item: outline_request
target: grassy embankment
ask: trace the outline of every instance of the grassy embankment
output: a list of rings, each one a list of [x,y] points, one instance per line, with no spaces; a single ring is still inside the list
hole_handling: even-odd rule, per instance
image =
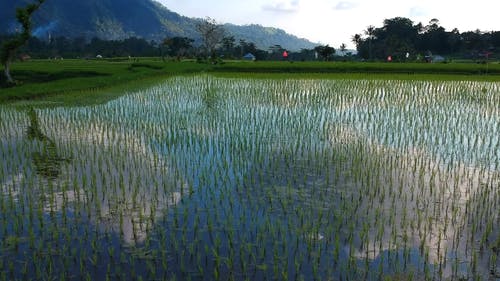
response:
[[[217,76],[232,77],[277,78],[327,78],[350,79],[387,79],[420,80],[473,80],[500,81],[500,63],[482,64],[461,63],[439,64],[407,63],[375,63],[341,62],[245,62],[232,61],[216,66],[191,62],[163,62],[156,58],[143,58],[138,61],[122,60],[69,60],[59,61],[37,60],[14,64],[12,74],[21,84],[14,87],[6,87],[5,82],[0,80],[0,103],[23,100],[30,100],[43,98],[44,101],[71,104],[101,103],[132,90],[160,81],[168,76],[206,72],[210,72]]]
[[[19,84],[13,87],[6,87],[5,81],[0,81],[0,103],[24,100],[42,99],[48,102],[61,102],[74,105],[104,102],[122,94],[127,91],[131,91],[154,83],[173,75],[196,73],[208,70],[209,66],[201,64],[189,63],[165,63],[157,59],[144,59],[139,61],[119,60],[63,60],[58,61],[38,60],[14,64],[12,68],[12,74]]]
[[[334,77],[387,79],[444,80],[479,80],[500,81],[500,63],[483,64],[465,63],[451,63],[447,64],[439,63],[434,64],[418,63],[388,63],[346,62],[258,62],[254,63],[236,62],[229,62],[219,67],[211,69],[215,72],[234,73],[242,73],[256,75],[263,73],[266,77],[269,74],[297,74],[303,77]]]

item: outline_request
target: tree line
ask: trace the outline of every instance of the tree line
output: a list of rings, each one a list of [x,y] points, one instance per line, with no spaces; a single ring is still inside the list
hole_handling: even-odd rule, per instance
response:
[[[241,39],[237,40],[233,35],[227,33],[222,25],[210,18],[202,19],[196,26],[202,40],[201,44],[195,44],[195,40],[185,37],[170,37],[158,42],[133,37],[122,40],[106,40],[95,38],[88,40],[83,37],[71,38],[61,37],[40,39],[32,36],[31,30],[32,26],[31,16],[46,0],[37,0],[36,4],[29,4],[16,10],[16,17],[22,28],[21,33],[0,36],[0,61],[4,68],[5,77],[9,83],[15,83],[10,74],[10,64],[19,54],[21,59],[32,58],[86,58],[159,56],[163,59],[170,58],[196,58],[201,61],[216,63],[224,59],[240,59],[249,53],[257,60],[333,60],[337,49],[328,45],[318,46],[313,49],[303,49],[298,52],[291,52],[279,45],[270,46],[267,50],[260,50],[254,43]],[[425,26],[420,23],[416,24],[410,19],[401,16],[384,20],[382,27],[368,26],[362,34],[355,34],[352,38],[357,50],[356,57],[346,51],[346,44],[341,44],[339,48],[342,54],[343,60],[360,58],[364,60],[431,61],[434,54],[486,61],[495,56],[495,52],[500,50],[500,31],[485,32],[477,31],[460,32],[456,29],[449,31],[442,27],[437,19],[433,19]]]
[[[435,55],[457,58],[480,60],[484,60],[491,59],[500,49],[500,31],[482,32],[480,30],[461,32],[456,28],[448,32],[440,23],[438,19],[432,19],[426,26],[421,23],[415,24],[412,20],[402,17],[394,17],[396,18],[386,19],[381,27],[369,26],[361,33],[355,34],[352,39],[356,46],[360,58],[367,60],[384,60],[390,57],[395,60],[400,61],[410,61],[431,59]]]
[[[290,51],[279,45],[273,45],[264,50],[259,48],[252,42],[236,38],[224,31],[223,26],[208,18],[200,22],[198,29],[203,42],[197,42],[193,39],[185,37],[169,37],[160,42],[150,41],[140,38],[133,37],[121,40],[105,40],[97,38],[87,39],[83,37],[71,38],[62,37],[48,38],[30,37],[25,45],[18,50],[18,54],[28,54],[34,58],[93,58],[97,56],[108,57],[160,57],[164,59],[171,59],[192,58],[205,59],[209,58],[213,61],[223,59],[240,59],[245,55],[249,53],[253,54],[257,60],[281,60],[283,51],[289,52],[289,60],[303,61],[320,60],[328,61],[333,60],[386,60],[389,56],[395,61],[424,61],[435,55],[463,59],[484,60],[498,57],[497,53],[500,49],[500,31],[482,32],[478,30],[474,31],[460,32],[456,29],[448,31],[441,25],[437,19],[433,19],[425,26],[420,23],[414,24],[409,18],[398,17],[384,20],[382,27],[369,26],[362,32],[351,37],[356,46],[357,56],[346,51],[346,47],[343,43],[337,48],[326,45],[321,45],[311,49],[303,49],[299,51]],[[0,36],[0,42],[4,42],[10,39],[15,35]]]
[[[44,38],[30,37],[24,46],[20,47],[17,52],[18,58],[28,54],[30,58],[52,59],[65,58],[78,58],[95,59],[97,56],[106,58],[121,57],[160,57],[164,59],[181,59],[185,58],[196,59],[205,59],[213,57],[220,59],[240,59],[245,55],[249,53],[253,54],[257,60],[282,60],[282,54],[285,50],[290,53],[290,59],[297,60],[311,60],[315,59],[315,51],[306,49],[295,52],[287,50],[280,45],[274,45],[265,50],[258,48],[255,43],[247,41],[243,39],[238,40],[233,36],[224,36],[214,49],[209,51],[205,51],[205,45],[197,45],[194,39],[183,37],[169,37],[160,42],[154,41],[148,41],[142,38],[132,37],[121,40],[104,40],[96,37],[89,40],[83,37],[70,38],[59,36],[61,37]],[[0,37],[0,44],[12,38],[12,35],[4,35]]]

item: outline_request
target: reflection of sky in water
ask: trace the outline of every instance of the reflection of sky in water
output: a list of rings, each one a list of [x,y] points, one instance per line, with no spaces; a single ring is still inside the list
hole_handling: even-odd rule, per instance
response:
[[[322,257],[331,262],[336,236],[340,236],[341,256],[347,260],[351,256],[359,260],[360,267],[366,258],[375,272],[379,262],[403,251],[403,228],[408,234],[406,249],[420,272],[423,265],[421,247],[427,254],[427,260],[437,265],[451,255],[455,238],[462,245],[456,248],[461,262],[470,257],[466,250],[468,225],[464,216],[465,206],[471,210],[478,208],[472,200],[499,182],[498,170],[499,152],[498,146],[499,120],[498,108],[487,105],[465,107],[444,97],[433,103],[428,100],[453,87],[434,87],[432,82],[374,82],[318,81],[257,81],[198,78],[174,78],[163,85],[121,98],[102,106],[38,110],[42,131],[56,142],[61,154],[73,158],[63,169],[56,191],[44,208],[48,212],[62,209],[66,203],[83,202],[100,228],[121,232],[126,243],[143,242],[153,223],[142,217],[160,219],[186,197],[184,204],[207,205],[206,199],[220,199],[219,220],[232,219],[225,211],[230,206],[235,215],[247,220],[239,226],[251,233],[241,239],[255,240],[252,222],[264,227],[269,221],[289,231],[289,240],[314,241],[323,248]],[[32,184],[26,179],[34,175],[32,167],[23,172],[29,162],[29,156],[40,144],[30,143],[26,148],[23,138],[11,124],[27,124],[23,113],[3,112],[8,117],[2,127],[9,137],[2,140],[2,154],[13,158],[19,151],[21,155],[18,167],[3,167],[2,191],[17,196],[22,188],[10,188],[15,185]],[[409,226],[402,227],[403,221],[417,225],[426,230],[425,236]],[[495,91],[496,84],[478,83],[469,85],[472,89],[483,86]],[[487,257],[481,257],[481,271],[488,272]],[[361,239],[364,221],[369,223],[365,240]],[[372,95],[359,91],[365,86],[374,87]],[[417,93],[426,89],[431,92],[421,101]],[[405,87],[413,87],[414,98],[403,91]],[[347,244],[351,235],[355,245],[352,251]],[[381,185],[379,194],[370,189],[375,184]],[[495,190],[484,199],[493,203]],[[97,185],[94,199],[88,189]],[[400,101],[391,96],[391,91],[404,98]],[[297,227],[302,219],[306,221],[304,230]],[[451,276],[451,261],[444,276]],[[359,199],[353,208],[345,204]],[[227,197],[243,197],[234,202]],[[383,272],[389,272],[390,264],[386,264]],[[67,184],[71,190],[59,190]],[[340,233],[329,225],[341,228]],[[499,235],[496,226],[492,235]],[[12,152],[7,147],[17,147]]]
[[[433,106],[428,104],[414,108],[403,108],[396,106],[378,108],[372,105],[351,109],[352,119],[348,121],[352,126],[374,138],[383,145],[399,148],[410,148],[416,146],[426,150],[433,156],[442,158],[446,163],[455,162],[462,162],[472,166],[480,166],[499,171],[500,151],[500,113],[487,112],[492,109],[473,108],[473,106],[465,108],[461,103],[443,105],[437,104]]]
[[[62,122],[56,117],[51,121],[63,125],[49,131],[50,124],[44,120],[43,127],[52,140],[49,144],[37,139],[27,142],[26,137],[18,133],[18,127],[12,127],[2,143],[8,154],[5,159],[14,159],[20,157],[17,167],[13,165],[4,168],[8,176],[2,185],[2,191],[16,197],[26,192],[39,194],[49,191],[46,186],[53,186],[53,193],[45,196],[42,208],[47,212],[60,211],[63,207],[70,211],[87,206],[86,211],[90,210],[90,216],[104,229],[112,230],[123,235],[123,239],[128,243],[143,242],[152,220],[145,217],[160,218],[166,209],[177,204],[180,199],[179,191],[184,182],[173,180],[172,171],[160,156],[155,158],[145,143],[133,134],[115,130],[112,134],[101,126],[110,125],[103,120],[103,124],[83,120],[79,123],[70,124]],[[57,144],[58,153],[68,157],[60,166],[60,175],[56,178],[37,173],[40,169],[32,158],[39,151],[44,151],[47,144],[53,149],[52,139]],[[17,120],[16,124],[22,124],[24,114],[11,112]],[[40,114],[44,118],[51,118],[51,110]],[[63,117],[71,116],[70,108]],[[7,148],[12,146],[15,150]]]

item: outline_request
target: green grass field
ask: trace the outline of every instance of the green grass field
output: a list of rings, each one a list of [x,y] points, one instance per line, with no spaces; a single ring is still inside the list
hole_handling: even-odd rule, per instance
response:
[[[147,59],[137,61],[121,60],[70,60],[58,61],[38,60],[14,64],[12,68],[12,75],[19,83],[14,87],[6,87],[5,81],[1,81],[0,96],[0,102],[6,102],[19,100],[44,98],[48,97],[84,103],[105,101],[121,93],[125,90],[143,86],[172,75],[176,75],[184,73],[198,73],[206,70],[209,66],[195,63],[164,63],[159,60]]]
[[[444,75],[448,74],[459,75],[500,75],[500,64],[496,63],[483,64],[465,63],[437,63],[433,64],[423,63],[406,63],[354,62],[283,62],[257,62],[253,63],[237,62],[229,62],[221,66],[213,68],[213,71],[230,72],[271,73],[347,73],[396,74],[423,74]]]
[[[78,104],[101,103],[120,95],[127,91],[146,86],[171,76],[207,72],[217,76],[230,77],[283,78],[386,79],[411,80],[455,80],[500,81],[500,63],[483,64],[461,63],[439,64],[407,63],[374,63],[352,62],[258,62],[230,61],[217,65],[201,64],[193,61],[173,62],[164,62],[157,58],[142,58],[134,61],[126,59],[100,60],[37,60],[13,63],[12,74],[19,84],[14,87],[7,87],[2,75],[0,82],[0,103],[24,100],[42,99],[48,102],[63,102],[67,104]]]

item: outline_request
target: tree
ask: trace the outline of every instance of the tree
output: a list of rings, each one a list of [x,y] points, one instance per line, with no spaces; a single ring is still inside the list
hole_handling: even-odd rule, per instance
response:
[[[269,47],[270,58],[274,60],[280,60],[282,57],[283,52],[287,50],[280,45],[278,44]]]
[[[10,73],[10,66],[16,54],[17,50],[25,44],[30,39],[31,35],[31,30],[32,26],[31,19],[32,14],[42,5],[45,0],[37,0],[37,2],[33,4],[29,4],[23,8],[18,8],[16,11],[16,18],[22,27],[22,31],[20,34],[16,34],[13,38],[8,40],[1,45],[0,52],[0,61],[4,66],[4,72],[8,83],[15,83]]]
[[[242,58],[244,54],[251,53],[255,56],[257,60],[264,60],[269,58],[269,53],[266,51],[257,48],[257,46],[252,42],[248,42],[243,39],[240,39],[239,44],[240,45],[236,48],[240,50],[240,53]],[[278,47],[281,48],[281,46]]]
[[[371,61],[372,57],[372,41],[375,37],[375,30],[376,30],[374,26],[370,24],[364,32],[366,36],[367,34],[368,39],[369,49],[369,58]]]
[[[384,25],[381,30],[377,29],[376,32],[377,37],[381,36],[381,45],[386,47],[385,52],[380,53],[384,56],[392,55],[393,59],[396,57],[401,58],[408,52],[413,53],[416,48],[421,27],[420,25],[414,25],[412,20],[402,17],[396,17],[394,18],[384,20]]]
[[[351,39],[354,44],[355,42],[356,47],[359,52],[362,41],[362,38],[360,34],[356,34],[354,35],[353,35]]]
[[[461,33],[461,36],[463,41],[464,47],[468,50],[473,53],[477,53],[481,51],[482,50],[487,49],[487,44],[485,39],[481,31],[479,30],[475,30],[477,31],[470,31]]]
[[[343,55],[345,56],[346,55],[346,51],[347,47],[345,43],[342,43],[339,48],[342,54]]]
[[[419,33],[421,29],[421,25],[413,25],[413,22],[409,19],[401,17],[392,18],[384,20],[384,25],[380,29],[370,25],[365,29],[364,34],[366,35],[365,40],[358,35],[354,35],[353,39],[357,44],[358,55],[365,59],[385,59],[389,54],[392,58],[401,59],[405,58],[407,53],[413,53],[417,49],[417,45],[419,38]]]
[[[434,53],[443,54],[447,52],[451,49],[449,37],[452,35],[446,32],[444,28],[439,25],[439,20],[433,19],[428,23],[430,24],[426,26],[422,29],[426,32],[421,35],[420,49],[427,51],[430,51]]]
[[[330,59],[331,55],[335,54],[335,50],[334,48],[327,45],[325,46],[318,46],[313,49],[326,61],[327,61]]]
[[[233,56],[235,53],[235,43],[236,41],[234,36],[227,36],[222,39],[222,45],[226,56]]]
[[[170,56],[176,56],[179,58],[186,55],[188,51],[189,50],[193,47],[192,44],[195,40],[185,37],[173,37],[171,38],[167,38],[163,40],[162,46],[165,46],[167,49],[167,54]]]
[[[197,23],[196,27],[202,39],[204,47],[207,53],[210,54],[212,61],[216,61],[216,48],[221,42],[224,37],[225,31],[222,25],[217,23],[214,19],[207,17],[206,19],[202,20],[198,23]]]

